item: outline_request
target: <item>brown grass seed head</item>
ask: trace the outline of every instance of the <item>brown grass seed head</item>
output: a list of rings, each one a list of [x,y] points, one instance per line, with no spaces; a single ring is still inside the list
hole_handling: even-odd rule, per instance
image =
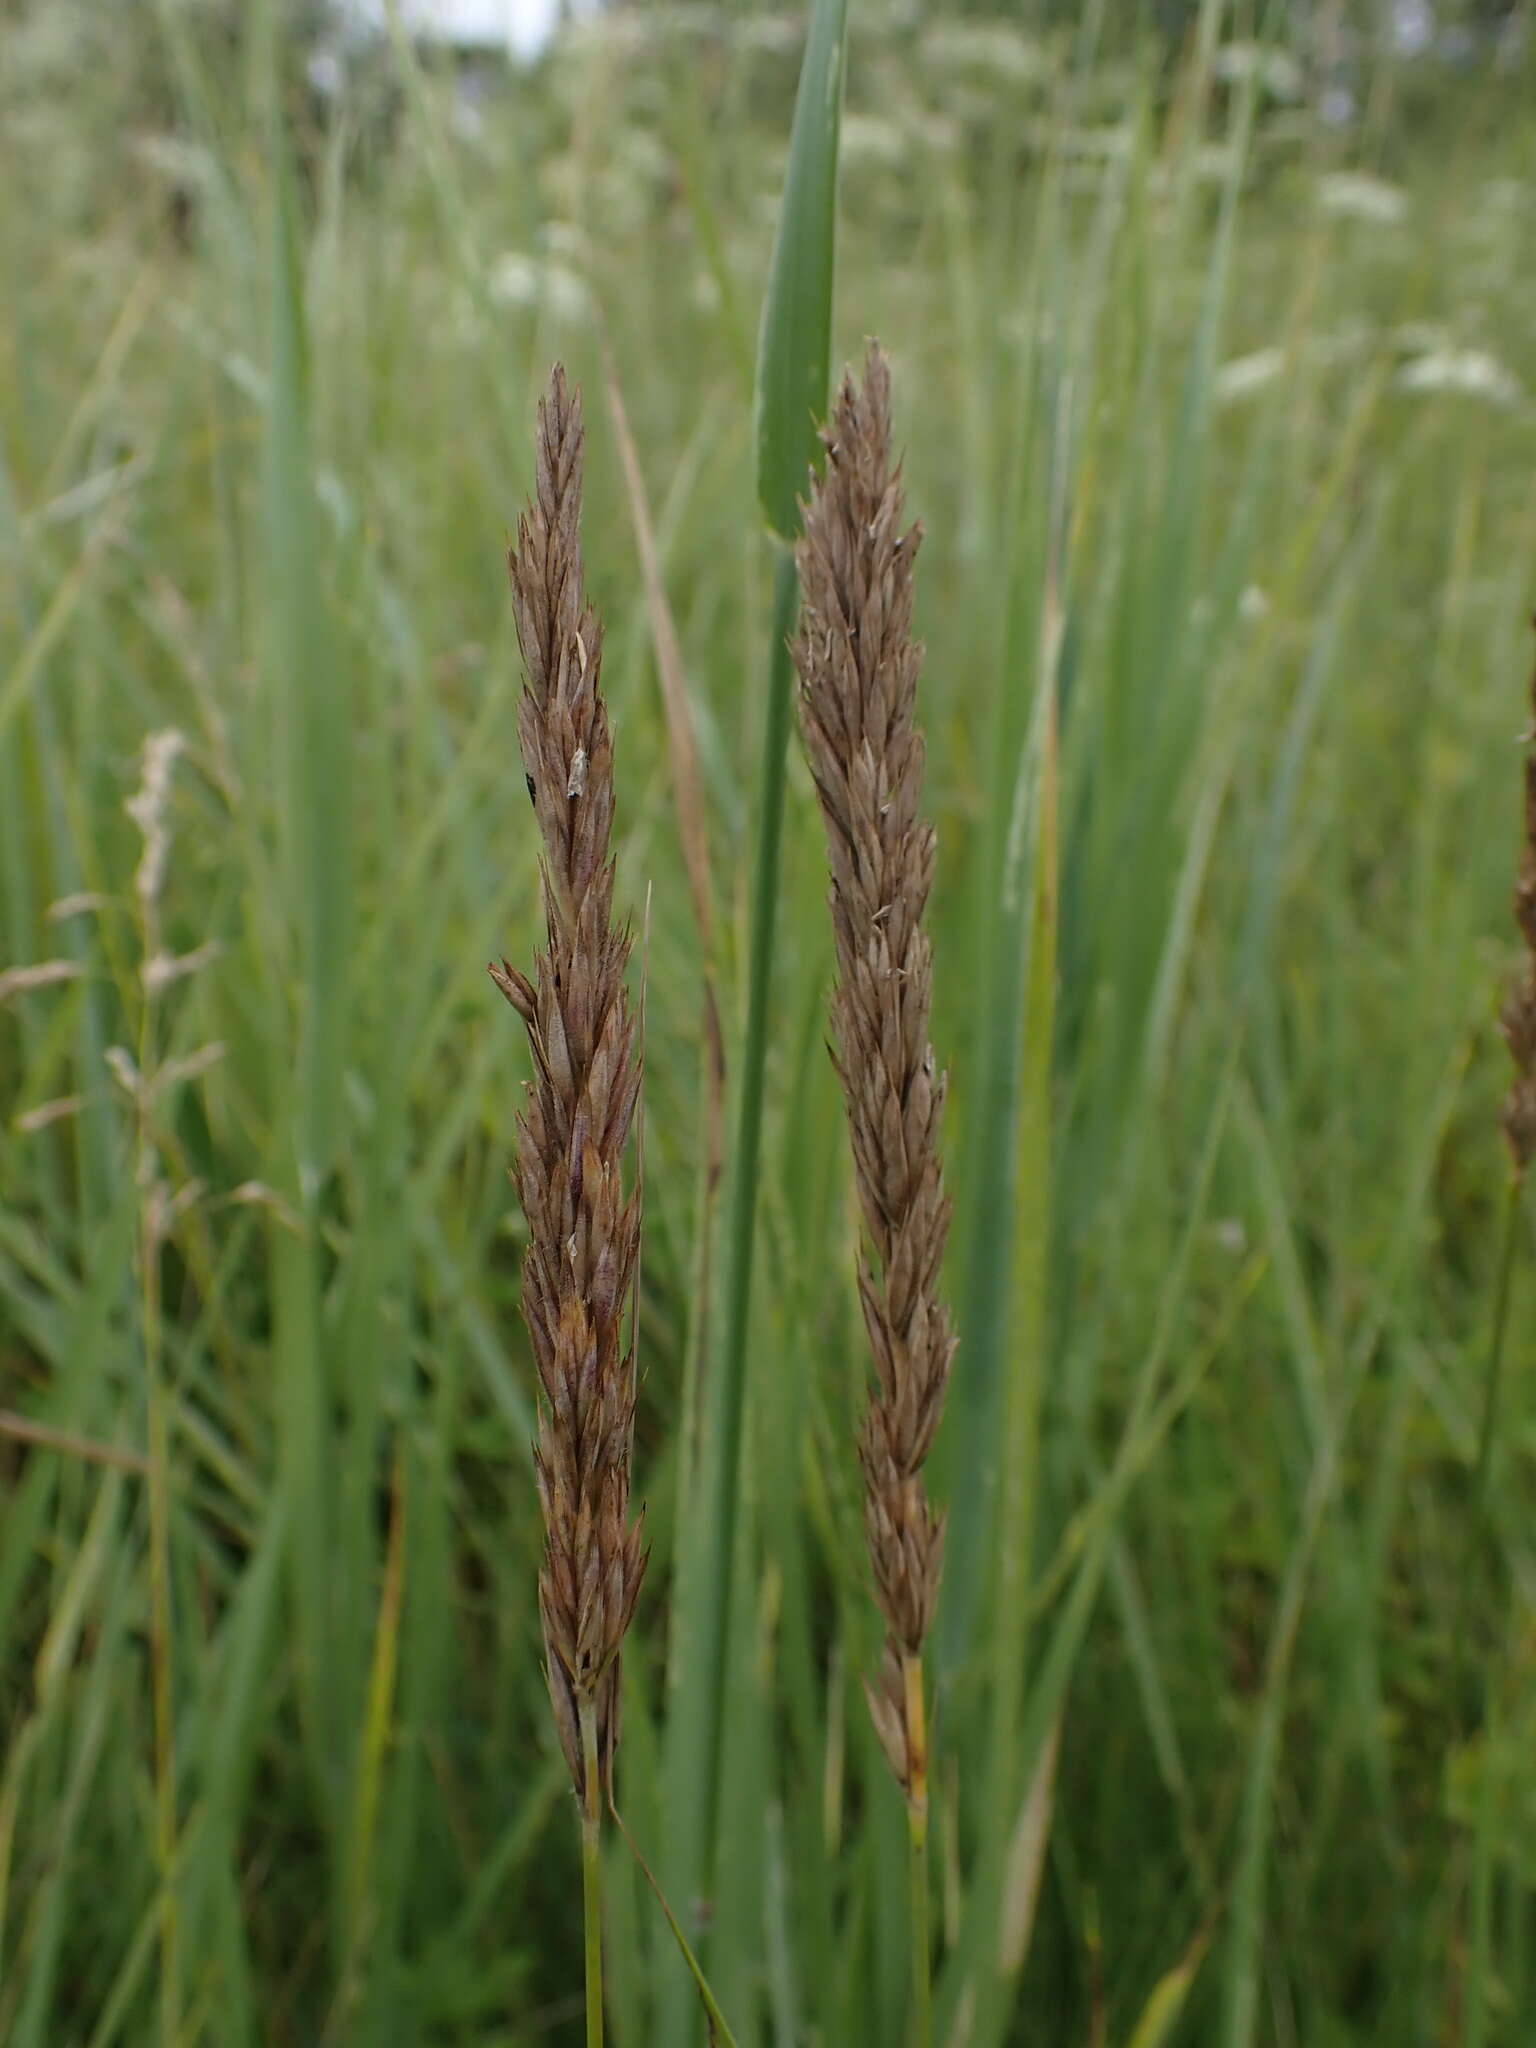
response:
[[[835,1061],[845,1097],[865,1239],[858,1284],[876,1377],[860,1440],[867,1540],[887,1644],[880,1684],[870,1691],[875,1722],[892,1768],[909,1793],[922,1767],[922,1733],[912,1726],[903,1664],[919,1658],[935,1606],[942,1564],[943,1524],[927,1500],[920,1476],[940,1415],[956,1342],[936,1285],[950,1216],[936,1141],[945,1088],[928,1041],[933,962],[922,920],[934,873],[935,834],[920,812],[925,748],[913,714],[922,650],[911,638],[913,568],[920,529],[902,530],[905,494],[891,451],[889,367],[882,351],[870,344],[862,388],[845,376],[827,433],[825,474],[813,484],[797,554],[804,603],[796,648],[802,730],[826,828],[838,980],[831,1002]]]
[[[522,1298],[540,1387],[536,1471],[546,1537],[538,1584],[547,1678],[559,1738],[579,1796],[586,1793],[579,1723],[584,1706],[595,1714],[601,1789],[611,1791],[619,1705],[619,1653],[646,1566],[641,1524],[628,1514],[636,1387],[633,1342],[623,1339],[623,1312],[636,1267],[642,1206],[638,1185],[625,1197],[620,1167],[641,1087],[641,1045],[624,978],[631,937],[612,923],[612,744],[600,683],[602,628],[585,595],[579,531],[583,446],[580,399],[557,364],[538,410],[535,493],[508,558],[515,622],[527,676],[517,723],[525,775],[541,835],[546,941],[529,976],[504,961],[491,974],[526,1026],[534,1069],[517,1127],[515,1179],[528,1227]]]

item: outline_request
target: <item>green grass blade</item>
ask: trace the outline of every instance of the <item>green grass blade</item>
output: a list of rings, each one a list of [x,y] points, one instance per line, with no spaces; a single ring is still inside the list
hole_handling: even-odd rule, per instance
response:
[[[1020,1022],[1022,1037],[1014,1196],[1012,1359],[1006,1382],[1004,1467],[1008,1483],[1000,1491],[997,1533],[997,1575],[991,1625],[991,1723],[989,1811],[1000,1827],[1012,1792],[1013,1748],[1024,1681],[1040,1406],[1045,1380],[1052,1165],[1052,1094],[1059,892],[1057,687],[1064,621],[1066,518],[1065,480],[1066,440],[1064,428],[1058,446],[1051,540],[1042,603],[1036,704],[1039,734],[1033,753],[1033,836],[1028,889],[1026,982]],[[1022,771],[1014,804],[1023,812],[1027,782]],[[1022,896],[1024,876],[1016,872],[1012,890]]]
[[[301,1190],[310,1198],[330,1167],[336,1145],[344,1045],[350,845],[348,793],[352,733],[319,576],[320,527],[315,499],[310,409],[309,345],[299,237],[298,202],[285,133],[274,126],[275,183],[272,252],[272,370],[266,454],[266,605],[269,624],[268,686],[277,727],[278,823],[289,912],[298,936],[299,1034],[294,1091],[294,1139]]]
[[[1128,2039],[1127,2048],[1162,2048],[1173,2036],[1210,1944],[1209,1931],[1201,1931],[1182,1958],[1157,1982]]]
[[[844,68],[847,0],[814,0],[795,108],[784,190],[762,319],[756,390],[758,494],[767,526],[783,540],[792,541],[799,529],[799,502],[818,451],[817,435],[827,398],[834,271],[837,169]]]
[[[994,1784],[1008,1787],[1006,1798],[991,1798],[962,1943],[942,1987],[941,2039],[959,2009],[971,2010],[971,2048],[991,2048],[1003,2040],[1011,1981],[1001,1941],[1007,1877],[1005,1854],[1026,1785],[1066,1699],[1110,1559],[1114,1534],[1128,1497],[1167,1421],[1153,1419],[1153,1406],[1187,1291],[1190,1265],[1206,1217],[1212,1179],[1226,1126],[1232,1074],[1231,1059],[1212,1105],[1190,1215],[1164,1282],[1151,1343],[1140,1367],[1115,1464],[1081,1525],[1081,1541],[1074,1550],[1069,1587],[1047,1638],[1007,1746],[1008,1777],[997,1769]],[[1179,1412],[1226,1338],[1220,1321],[1204,1350],[1163,1404],[1163,1419]],[[1245,1298],[1249,1283],[1244,1277],[1232,1289],[1234,1304]]]
[[[1038,677],[1053,512],[1061,535],[1068,475],[1063,413],[1051,403],[1052,370],[1029,353],[1009,394],[1019,443],[998,519],[1004,530],[998,556],[1004,616],[998,646],[986,655],[997,674],[983,843],[976,870],[972,956],[981,985],[980,1018],[970,1049],[969,1107],[962,1136],[955,1313],[962,1348],[949,1395],[948,1420],[935,1451],[951,1496],[946,1541],[946,1581],[935,1628],[940,1682],[953,1678],[968,1657],[985,1603],[983,1598],[996,1496],[1013,1232],[1012,1211],[1029,926],[1028,867],[1019,768],[1041,705],[1029,682]],[[1043,206],[1046,238],[1054,239],[1057,215],[1055,180],[1048,179]],[[1070,643],[1055,650],[1070,668]]]
[[[1275,1779],[1281,1748],[1293,1660],[1313,1560],[1334,1487],[1342,1431],[1329,1435],[1318,1449],[1298,1531],[1282,1584],[1268,1656],[1263,1697],[1246,1773],[1239,1829],[1239,1851],[1230,1907],[1221,2038],[1224,2048],[1251,2048],[1257,2034],[1260,1971],[1265,1921],[1264,1907]]]
[[[724,1711],[730,1680],[730,1594],[746,1509],[740,1481],[752,1276],[779,860],[792,680],[788,642],[799,597],[793,557],[782,551],[776,564],[772,646],[754,878],[746,1031],[741,1062],[726,1252],[727,1266],[724,1338],[706,1404],[700,1478],[690,1533],[678,1563],[678,1605],[674,1628],[667,1757],[664,1774],[668,1832],[662,1884],[672,1898],[700,1898],[710,1883],[712,1837],[720,1811]],[[686,2028],[687,1979],[673,1966],[663,1980],[672,1987],[669,2026]]]
[[[799,599],[793,557],[783,550],[776,562],[751,904],[745,1035],[739,1065],[727,1237],[723,1341],[707,1402],[694,1525],[681,1557],[670,1678],[670,1715],[664,1780],[669,1836],[662,1883],[672,1899],[698,1899],[712,1886],[714,1832],[728,1804],[722,1789],[724,1711],[732,1685],[730,1601],[745,1543],[746,1502],[740,1482],[761,1142],[793,670],[789,649]],[[770,528],[787,542],[798,529],[798,498],[816,450],[815,427],[825,408],[829,358],[838,142],[847,0],[817,0],[802,66],[783,199],[762,323],[757,404],[760,500]],[[668,2040],[686,2038],[690,1987],[675,1963],[663,1972],[663,2033]],[[729,1987],[737,1972],[728,1957],[711,1971]]]

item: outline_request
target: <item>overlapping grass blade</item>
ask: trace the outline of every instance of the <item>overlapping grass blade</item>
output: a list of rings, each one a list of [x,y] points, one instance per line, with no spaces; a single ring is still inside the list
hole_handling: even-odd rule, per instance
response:
[[[826,408],[830,357],[835,247],[838,149],[844,81],[847,0],[814,0],[802,63],[779,218],[762,315],[756,383],[757,474],[759,499],[769,530],[790,543],[800,528],[799,506],[809,471],[819,456],[817,435]]]
[[[763,741],[758,763],[743,1042],[736,1074],[721,1342],[707,1388],[695,1522],[678,1562],[678,1594],[670,1661],[668,1753],[664,1780],[669,1835],[662,1884],[673,1899],[699,1897],[711,1887],[717,1824],[732,1802],[722,1786],[724,1717],[734,1661],[730,1603],[749,1553],[751,1524],[740,1480],[755,1236],[792,678],[789,644],[798,602],[793,558],[776,549]],[[815,0],[804,56],[761,334],[757,391],[759,495],[769,527],[783,542],[792,536],[826,398],[830,340],[837,165],[846,24],[846,0]],[[689,1986],[675,1967],[664,1978],[663,2028],[670,2039],[685,2039]],[[738,1973],[734,1958],[721,1955],[733,1931],[722,1925],[715,1932],[710,1973],[727,1998]]]

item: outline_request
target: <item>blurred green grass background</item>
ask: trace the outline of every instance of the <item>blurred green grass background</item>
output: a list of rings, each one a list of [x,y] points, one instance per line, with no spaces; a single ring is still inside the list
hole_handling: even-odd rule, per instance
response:
[[[577,1834],[539,1672],[530,1369],[516,1303],[521,1227],[505,1175],[525,1055],[483,968],[536,939],[536,855],[514,736],[519,670],[500,556],[528,487],[532,403],[557,353],[586,386],[588,576],[606,618],[623,903],[647,923],[646,1256],[637,1476],[655,1549],[627,1664],[620,1803],[664,1868],[672,1574],[718,1331],[719,1246],[701,1275],[710,1084],[702,991],[718,978],[729,1086],[738,1058],[773,565],[754,499],[753,357],[804,24],[792,14],[632,7],[568,35],[529,73],[449,66],[396,35],[330,101],[316,94],[299,25],[274,7],[10,5],[0,28],[0,965],[0,989],[0,2038],[12,2048],[342,2043],[479,2048],[579,2037]],[[955,2042],[1516,2045],[1536,2039],[1536,1666],[1528,1275],[1520,1275],[1488,1499],[1472,1485],[1505,1168],[1496,1126],[1536,538],[1536,77],[1528,52],[1462,69],[1360,53],[1348,123],[1321,118],[1330,73],[1288,33],[1260,48],[1216,7],[1161,36],[1119,19],[905,14],[854,2],[844,123],[833,362],[888,344],[920,555],[930,799],[939,825],[935,1042],[951,1073],[952,1295],[963,1340],[937,1477],[953,1516],[938,1647],[935,1848],[941,2012]],[[852,1277],[856,1224],[824,1021],[830,954],[814,793],[791,745],[718,1841],[709,1897],[678,1898],[743,2043],[896,2043],[905,1986],[903,1824],[858,1692],[875,1645],[852,1446],[866,1368]],[[634,434],[701,761],[716,927],[706,961],[689,903],[652,629],[603,370],[604,341]],[[610,1850],[610,2033],[619,2046],[694,2038],[665,1934],[621,1845]],[[1024,1033],[1045,678],[1059,719],[1059,918],[1054,1055]],[[136,887],[143,743],[178,731],[158,900]],[[1028,1564],[1027,1631],[1001,1625],[1007,1547]]]

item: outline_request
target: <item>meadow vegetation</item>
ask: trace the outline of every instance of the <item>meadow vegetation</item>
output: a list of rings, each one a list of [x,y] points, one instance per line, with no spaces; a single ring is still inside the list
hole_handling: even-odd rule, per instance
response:
[[[503,556],[531,487],[534,403],[559,355],[585,391],[587,588],[604,619],[618,879],[645,1023],[644,1206],[633,1483],[652,1553],[625,1650],[618,1806],[678,1907],[739,2043],[898,2043],[908,1987],[906,1817],[861,1695],[880,1658],[856,1447],[870,1368],[855,1279],[859,1217],[826,1021],[833,952],[821,818],[799,740],[790,747],[727,1598],[719,1763],[703,1873],[674,1828],[693,1646],[674,1626],[712,1500],[698,1463],[714,1423],[776,565],[754,486],[753,365],[804,26],[796,16],[630,8],[568,37],[534,74],[456,78],[398,41],[327,113],[263,7],[230,38],[170,4],[147,12],[136,66],[71,61],[58,9],[13,7],[0,38],[0,1732],[0,2039],[10,2048],[501,2048],[581,2037],[580,1836],[540,1665],[534,1367],[517,1301],[526,1230],[506,1176],[528,1056],[484,964],[539,941],[538,839],[517,745],[521,667]],[[951,1519],[929,1660],[935,2039],[1123,2048],[1522,2048],[1536,2032],[1536,1573],[1532,1203],[1518,1203],[1502,1390],[1488,1458],[1478,1458],[1508,1168],[1499,1128],[1536,564],[1536,72],[1370,66],[1347,124],[1211,4],[1171,46],[1123,33],[1104,9],[1056,26],[854,4],[842,136],[833,367],[887,345],[908,504],[926,528],[914,584],[936,877],[927,912],[952,1224],[945,1273],[959,1347],[928,1479]],[[621,2048],[702,2038],[689,1983],[622,1836],[604,1844],[609,2038]]]

